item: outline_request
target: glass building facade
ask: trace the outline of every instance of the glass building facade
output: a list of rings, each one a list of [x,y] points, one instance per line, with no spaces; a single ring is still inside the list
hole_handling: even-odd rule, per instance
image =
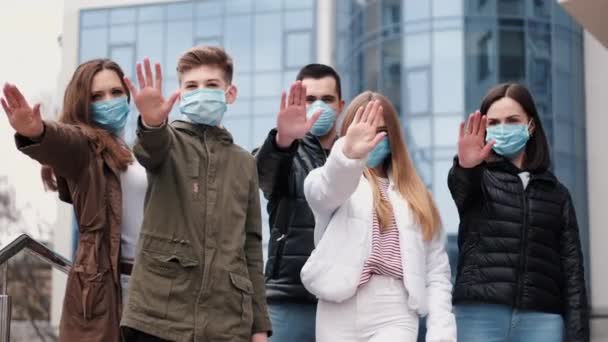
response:
[[[107,57],[116,61],[131,79],[135,80],[135,63],[148,56],[152,62],[160,62],[163,68],[164,90],[166,95],[178,88],[176,66],[179,56],[189,48],[202,44],[223,46],[234,60],[234,83],[239,91],[237,101],[229,107],[223,123],[232,134],[236,143],[249,150],[262,143],[270,129],[275,126],[281,91],[293,82],[300,67],[313,61],[315,53],[315,24],[316,4],[314,0],[205,0],[201,1],[176,1],[158,4],[81,10],[80,15],[79,61],[83,62],[92,58]],[[134,142],[137,114],[134,107],[126,129],[128,142]],[[262,196],[264,243],[267,244],[268,224],[264,200]],[[177,104],[170,115],[174,119],[179,118]]]
[[[459,219],[447,185],[447,176],[457,149],[458,126],[467,114],[476,110],[488,89],[501,82],[520,82],[529,87],[535,99],[551,148],[554,172],[571,192],[576,206],[584,248],[588,250],[588,229],[582,29],[569,17],[555,0],[428,0],[377,0],[373,1],[337,1],[337,65],[345,80],[345,96],[347,100],[364,90],[375,90],[389,96],[400,113],[409,150],[421,176],[433,193],[440,210],[446,231],[451,235],[449,249],[453,262],[456,251],[455,242]]]

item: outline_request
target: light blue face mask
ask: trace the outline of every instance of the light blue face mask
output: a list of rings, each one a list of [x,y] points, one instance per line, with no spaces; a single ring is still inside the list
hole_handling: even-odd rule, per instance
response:
[[[500,125],[491,126],[486,129],[486,141],[495,140],[495,144],[492,149],[498,154],[510,158],[514,157],[524,149],[530,137],[528,125],[524,124],[498,124]]]
[[[195,123],[213,126],[218,126],[222,121],[224,115],[227,109],[225,91],[221,89],[202,88],[188,92],[182,95],[180,103],[180,112],[188,117],[188,119]]]
[[[125,127],[130,109],[129,108],[129,104],[126,96],[102,101],[95,102],[91,104],[92,120],[105,129],[115,134],[122,130]]]
[[[390,145],[388,137],[384,137],[374,148],[368,155],[367,166],[370,168],[374,168],[382,164],[385,160],[391,153]]]
[[[333,108],[321,100],[317,100],[308,107],[307,112],[307,117],[310,118],[317,110],[322,110],[321,115],[312,127],[310,131],[314,136],[320,137],[325,136],[331,130],[334,125],[336,118],[336,114]]]

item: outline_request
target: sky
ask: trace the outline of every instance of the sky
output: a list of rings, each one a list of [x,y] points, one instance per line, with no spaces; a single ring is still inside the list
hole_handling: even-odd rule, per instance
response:
[[[30,103],[42,101],[58,103],[57,95],[62,93],[56,90],[61,60],[61,48],[58,41],[61,32],[63,16],[63,0],[0,0],[0,70],[0,85],[9,82],[17,85]],[[0,177],[7,177],[9,186],[14,188],[17,208],[24,210],[25,221],[23,226],[36,236],[35,226],[40,223],[50,226],[55,222],[57,215],[56,193],[45,193],[39,175],[40,166],[34,161],[16,150],[13,137],[14,131],[10,126],[4,111],[0,108]],[[0,226],[0,244],[6,237],[6,233],[10,228]],[[49,116],[49,106],[43,109],[43,115]],[[48,236],[37,236],[44,238]]]

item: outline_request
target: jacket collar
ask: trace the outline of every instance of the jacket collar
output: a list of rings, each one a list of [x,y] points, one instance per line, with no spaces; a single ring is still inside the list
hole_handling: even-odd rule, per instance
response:
[[[324,152],[325,150],[323,146],[321,144],[320,139],[316,136],[309,132],[301,139],[301,144],[305,146],[306,148]],[[338,139],[337,135],[335,138],[334,136],[333,144]]]
[[[530,172],[530,181],[543,181],[548,182],[557,185],[558,181],[554,174],[549,170],[532,170],[520,169],[517,167],[510,161],[506,158],[501,156],[492,156],[490,160],[485,163],[488,169],[502,171],[510,174],[516,176],[523,172]]]
[[[233,144],[233,138],[231,134],[224,127],[210,126],[201,124],[197,124],[185,121],[177,120],[172,122],[172,126],[176,129],[188,133],[192,135],[202,135],[206,133],[208,137],[218,141],[225,145]]]

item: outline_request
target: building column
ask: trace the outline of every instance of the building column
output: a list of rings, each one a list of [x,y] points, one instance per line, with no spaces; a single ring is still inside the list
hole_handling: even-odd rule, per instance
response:
[[[336,12],[336,0],[318,0],[317,3],[316,38],[316,62],[329,65],[335,67],[335,34]]]

